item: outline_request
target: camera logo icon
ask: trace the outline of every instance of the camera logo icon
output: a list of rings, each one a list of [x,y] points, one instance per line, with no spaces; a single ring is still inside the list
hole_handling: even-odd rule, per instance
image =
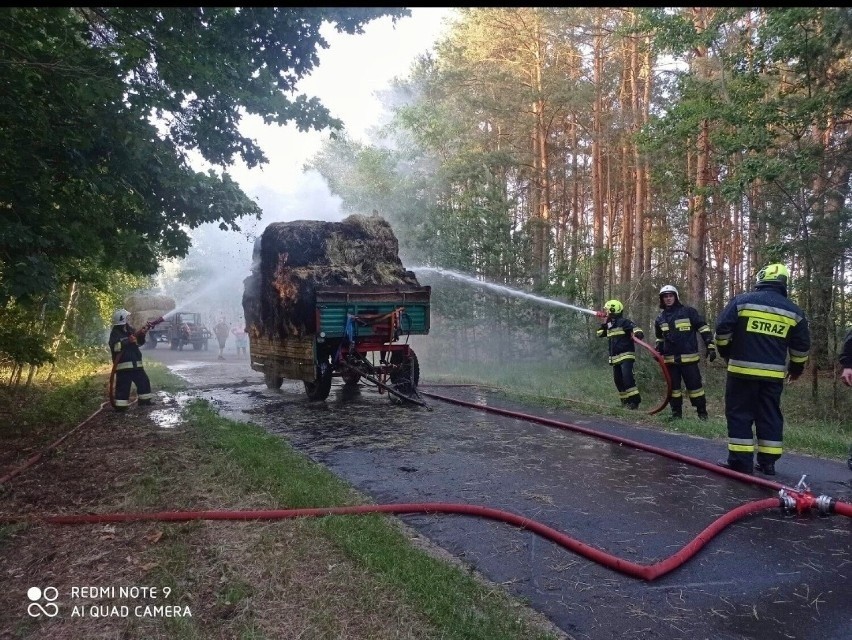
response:
[[[49,586],[43,589],[36,587],[30,587],[27,592],[27,596],[30,602],[27,608],[28,614],[32,617],[39,617],[43,615],[49,618],[56,616],[59,611],[59,606],[53,602],[58,599],[58,590],[54,587]],[[46,604],[41,604],[43,599]]]

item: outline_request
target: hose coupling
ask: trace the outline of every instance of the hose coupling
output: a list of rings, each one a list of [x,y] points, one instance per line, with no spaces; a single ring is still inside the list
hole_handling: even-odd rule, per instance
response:
[[[781,504],[781,509],[787,512],[791,512],[795,510],[796,502],[793,496],[783,487],[779,492],[779,497]]]
[[[794,511],[800,515],[807,511],[820,506],[818,499],[813,496],[809,491],[799,491],[794,489],[782,488],[779,492],[779,498],[781,502],[782,509],[789,512]]]
[[[816,504],[818,509],[820,513],[827,515],[833,513],[835,508],[836,499],[825,495],[822,495],[816,498]]]

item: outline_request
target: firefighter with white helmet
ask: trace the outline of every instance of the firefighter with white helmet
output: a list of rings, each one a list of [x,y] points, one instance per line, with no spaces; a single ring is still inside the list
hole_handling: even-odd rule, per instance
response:
[[[801,375],[808,359],[811,342],[808,322],[801,308],[787,297],[789,273],[785,265],[775,262],[758,271],[755,290],[735,296],[726,306],[719,317],[716,329],[716,342],[720,353],[727,361],[727,377],[725,395],[725,407],[728,435],[728,457],[721,465],[750,475],[755,468],[766,475],[775,475],[775,462],[782,456],[783,420],[780,403],[785,377],[792,382]]]
[[[127,310],[122,308],[115,311],[112,318],[112,328],[109,338],[109,346],[112,357],[115,361],[115,380],[114,407],[116,411],[125,411],[129,405],[129,398],[132,383],[136,385],[137,395],[139,405],[152,404],[151,384],[143,365],[141,351],[139,347],[145,344],[146,330],[136,331],[128,322],[130,314]]]
[[[693,307],[680,303],[677,289],[673,285],[667,284],[660,289],[659,296],[661,311],[654,323],[655,338],[657,351],[662,355],[671,378],[672,386],[670,403],[672,419],[680,419],[682,415],[683,400],[682,383],[686,386],[688,396],[692,405],[696,408],[698,419],[708,420],[706,400],[699,364],[698,339],[699,334],[705,345],[708,360],[713,361],[716,357],[716,348],[711,330],[704,317]]]
[[[605,303],[606,322],[602,323],[596,333],[597,337],[607,337],[609,349],[609,363],[612,367],[614,381],[622,405],[629,409],[637,410],[641,401],[641,396],[636,384],[633,371],[635,359],[635,347],[632,337],[640,339],[644,337],[643,331],[629,319],[623,317],[624,306],[618,299],[612,299]]]

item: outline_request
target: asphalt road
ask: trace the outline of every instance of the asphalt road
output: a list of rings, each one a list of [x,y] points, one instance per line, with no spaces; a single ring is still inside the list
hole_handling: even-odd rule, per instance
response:
[[[224,361],[216,360],[217,348],[207,352],[146,350],[144,356],[160,360],[188,381],[195,395],[211,400],[227,417],[251,421],[282,437],[378,503],[411,502],[455,502],[493,507],[535,519],[584,543],[633,562],[650,565],[676,552],[719,516],[744,503],[774,495],[772,491],[733,480],[698,467],[589,436],[431,400],[432,412],[419,407],[396,405],[369,387],[348,395],[336,383],[327,402],[309,403],[299,383],[286,380],[281,390],[266,390],[261,377],[230,346]],[[852,639],[852,520],[841,516],[787,515],[775,510],[753,515],[725,529],[684,566],[652,582],[627,577],[513,526],[469,516],[404,516],[403,521],[489,579],[528,602],[572,638],[807,639],[833,640]],[[598,418],[513,404],[474,387],[431,388],[422,380],[423,390],[546,416],[706,460],[724,457],[724,443],[657,431],[606,418]],[[852,503],[852,474],[843,463],[787,453],[778,463],[776,481],[793,486],[805,472],[813,490]]]

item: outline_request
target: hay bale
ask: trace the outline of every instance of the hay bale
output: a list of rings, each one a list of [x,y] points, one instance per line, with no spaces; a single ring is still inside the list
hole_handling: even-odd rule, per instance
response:
[[[131,313],[134,320],[137,321],[141,318],[148,319],[146,314],[151,313],[155,313],[154,317],[165,315],[166,313],[175,309],[176,305],[174,299],[168,296],[136,292],[128,295],[124,301],[124,308]]]
[[[140,326],[149,321],[157,319],[166,315],[166,314],[173,309],[142,309],[144,310],[131,311],[130,320],[130,324],[134,326]]]
[[[271,337],[303,336],[315,333],[315,290],[338,286],[419,286],[413,272],[407,271],[398,256],[399,244],[390,226],[383,218],[352,215],[340,222],[300,221],[269,224],[255,244],[252,275],[244,280],[243,306],[248,333],[254,337],[263,335]]]

